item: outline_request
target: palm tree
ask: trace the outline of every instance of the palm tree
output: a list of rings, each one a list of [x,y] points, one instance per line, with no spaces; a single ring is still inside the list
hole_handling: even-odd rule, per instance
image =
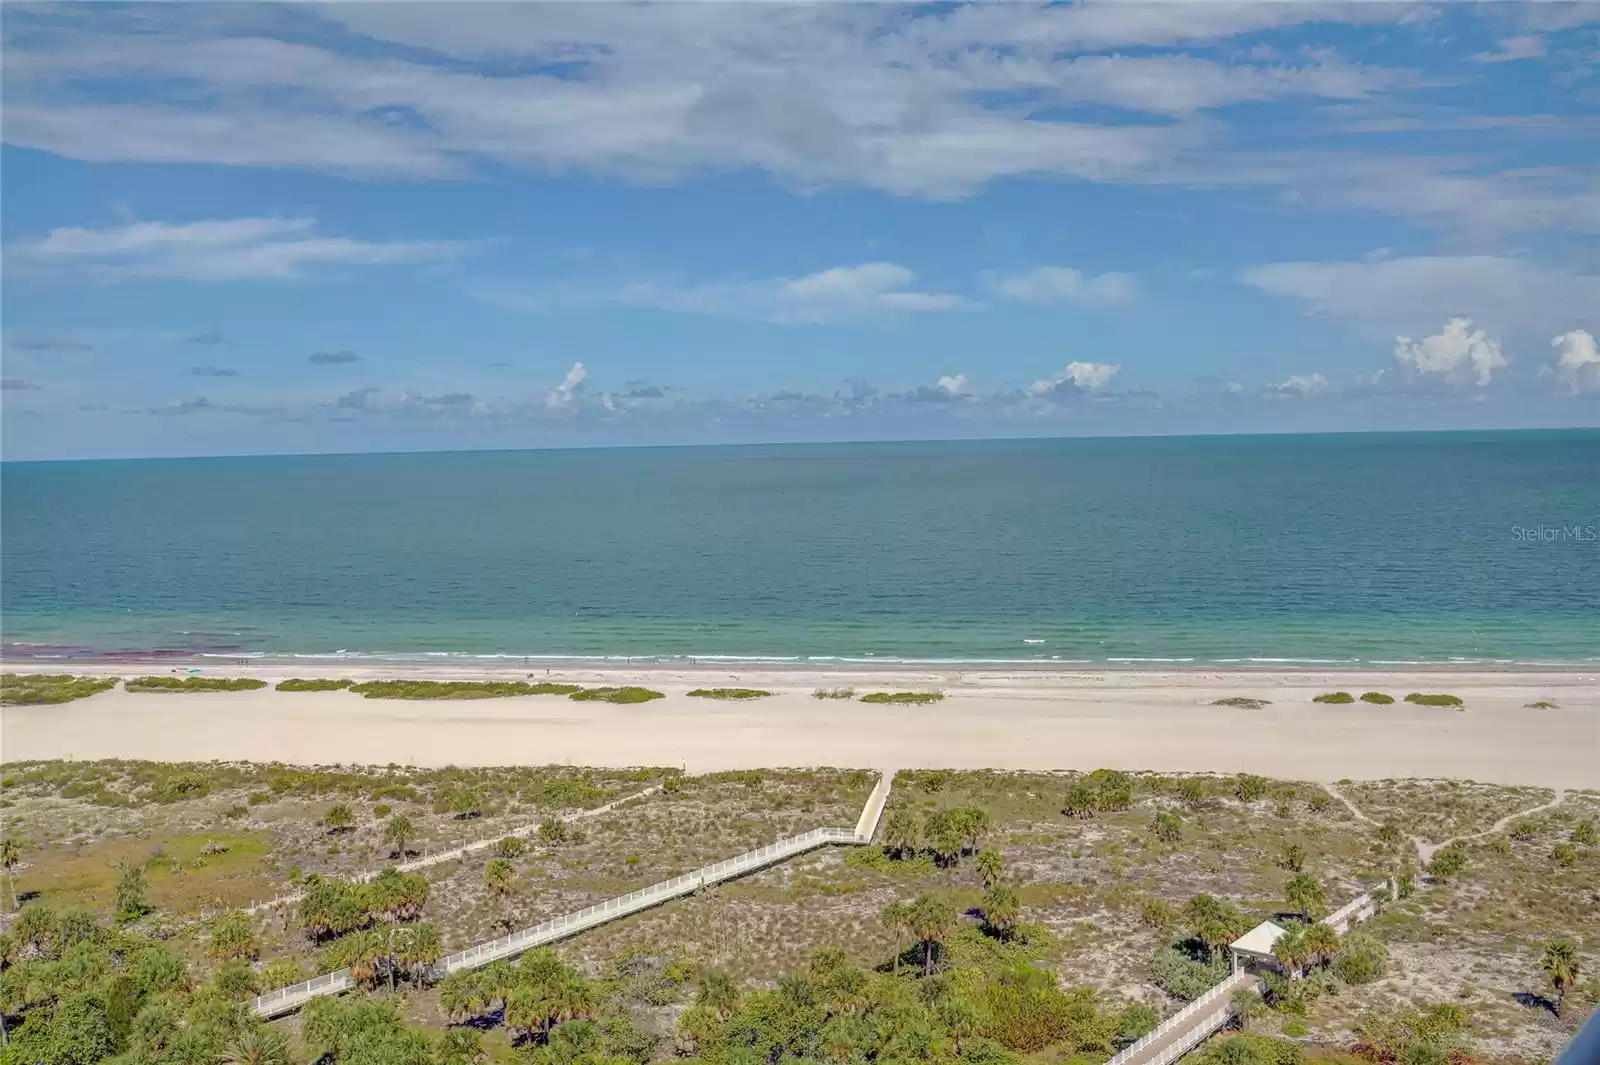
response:
[[[1306,847],[1300,842],[1292,839],[1283,846],[1280,859],[1280,865],[1292,872],[1301,872],[1306,858]]]
[[[1326,965],[1340,949],[1340,937],[1336,930],[1329,925],[1319,921],[1308,926],[1304,932],[1305,945],[1311,965]]]
[[[1555,1008],[1556,1015],[1561,1017],[1566,991],[1576,983],[1582,972],[1578,944],[1570,938],[1558,937],[1546,943],[1540,961],[1540,967],[1558,996]]]
[[[1309,922],[1326,912],[1326,897],[1323,887],[1315,877],[1308,873],[1298,873],[1288,879],[1285,886],[1285,896],[1288,902],[1292,906]]]
[[[976,863],[977,869],[986,889],[992,887],[1004,878],[1005,864],[1002,855],[993,849],[985,849],[977,855]]]
[[[982,838],[990,828],[991,820],[986,811],[979,807],[968,807],[955,811],[955,820],[964,837],[964,852],[976,852],[979,848]]]
[[[380,971],[385,965],[389,957],[389,937],[381,930],[367,930],[351,933],[337,942],[337,957],[350,971],[352,979],[360,983],[371,985],[376,983]]]
[[[235,1040],[222,1059],[223,1065],[291,1065],[292,1060],[285,1038],[277,1032],[263,1027],[254,1027]]]
[[[1099,792],[1086,781],[1080,779],[1069,785],[1063,800],[1063,815],[1073,818],[1085,818],[1092,817],[1099,803]]]
[[[910,932],[909,918],[910,908],[907,903],[896,900],[886,905],[881,914],[881,923],[895,936],[894,972],[898,974],[898,967],[903,950],[901,946],[901,934]]]
[[[451,1019],[472,1017],[484,1010],[488,1003],[480,972],[465,971],[451,974],[441,981],[438,989],[440,1005]]]
[[[557,985],[547,997],[551,1020],[558,1024],[588,1017],[595,1007],[596,1000],[592,987],[580,976],[569,973],[564,981]]]
[[[20,848],[15,838],[6,838],[0,841],[0,865],[6,876],[9,889],[13,912],[18,910],[19,906],[16,894],[13,870],[20,862]]]
[[[509,860],[502,858],[495,858],[485,865],[484,879],[491,892],[503,907],[507,908],[502,914],[501,922],[508,927],[512,924],[509,912],[509,904],[516,891],[516,869]]]
[[[986,924],[998,934],[999,938],[1008,939],[1014,931],[1019,912],[1020,902],[1016,890],[1008,884],[1001,882],[992,885],[986,890],[982,898],[981,907]]]
[[[904,859],[913,855],[921,844],[921,827],[914,811],[908,807],[900,806],[891,810],[884,831],[885,846],[899,859]]]
[[[1275,941],[1272,947],[1273,956],[1284,968],[1292,979],[1297,978],[1305,965],[1309,956],[1305,933],[1301,927],[1296,926],[1289,929]]]
[[[342,803],[334,806],[324,816],[323,823],[330,833],[340,833],[352,827],[355,822],[355,816],[348,805]]]
[[[945,898],[931,893],[920,896],[910,906],[907,917],[908,923],[923,949],[923,973],[926,977],[931,971],[935,950],[942,939],[947,938],[956,921],[954,906]]]
[[[508,1027],[520,1029],[529,1036],[536,1032],[543,1034],[549,1017],[544,996],[537,988],[524,984],[517,984],[509,989],[505,997],[504,1022]]]
[[[396,814],[387,821],[385,828],[384,841],[395,846],[398,857],[404,858],[406,851],[406,843],[416,838],[417,834],[414,825],[404,814]]]
[[[1241,1030],[1247,1030],[1251,1022],[1265,1015],[1268,1008],[1260,993],[1253,988],[1243,988],[1233,994],[1230,1000],[1230,1005],[1238,1021]]]

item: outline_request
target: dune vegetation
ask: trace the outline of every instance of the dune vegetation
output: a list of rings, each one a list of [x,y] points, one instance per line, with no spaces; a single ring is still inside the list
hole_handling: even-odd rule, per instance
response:
[[[878,704],[928,704],[942,701],[945,697],[942,692],[932,691],[903,691],[899,692],[872,692],[860,697],[860,702]]]
[[[772,692],[760,689],[740,688],[703,688],[691,690],[687,693],[689,697],[694,697],[727,700],[748,700],[772,696]]]
[[[577,701],[602,701],[620,704],[634,704],[664,698],[664,693],[638,686],[609,686],[611,687],[581,688],[570,692],[570,698]]]
[[[1454,695],[1441,693],[1411,693],[1405,696],[1405,701],[1416,705],[1435,707],[1460,708],[1464,706],[1463,700],[1459,697]]]
[[[349,690],[370,699],[396,699],[417,700],[440,699],[477,699],[540,695],[569,695],[582,690],[580,685],[545,682],[531,683],[523,681],[443,681],[421,680],[380,680],[352,684]]]
[[[317,678],[310,679],[302,678],[288,678],[277,683],[274,690],[289,692],[318,692],[349,689],[355,683],[349,679]]]
[[[813,698],[824,700],[850,700],[855,698],[856,692],[854,688],[846,687],[833,689],[817,689],[813,691]]]
[[[0,705],[32,705],[64,703],[91,696],[115,687],[119,678],[107,677],[77,676],[70,674],[7,674],[0,675]]]
[[[1323,704],[1349,704],[1354,702],[1355,698],[1349,692],[1337,691],[1319,694],[1313,698],[1313,702]]]
[[[263,689],[267,687],[267,682],[256,678],[234,677],[189,676],[146,676],[128,679],[124,683],[125,690],[132,692],[172,693],[223,692],[237,692]]]
[[[1248,697],[1235,696],[1221,698],[1213,701],[1210,705],[1249,709],[1260,709],[1270,705],[1270,700]]]
[[[1361,701],[1371,704],[1378,705],[1389,705],[1395,702],[1394,697],[1385,693],[1373,691],[1363,693],[1360,697]]]

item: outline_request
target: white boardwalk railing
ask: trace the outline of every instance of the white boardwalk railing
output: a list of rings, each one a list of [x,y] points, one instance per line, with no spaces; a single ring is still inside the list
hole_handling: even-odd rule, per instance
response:
[[[1238,972],[1216,985],[1110,1059],[1105,1065],[1164,1065],[1176,1059],[1226,1023],[1232,1012],[1231,997],[1236,990],[1256,984],[1257,978],[1252,972]]]
[[[893,771],[885,771],[871,792],[855,829],[825,827],[784,839],[691,872],[585,908],[444,957],[433,968],[437,976],[473,969],[550,943],[623,916],[633,914],[716,883],[734,878],[827,844],[870,844],[892,784]],[[269,1018],[291,1012],[314,998],[341,993],[356,985],[347,968],[256,997],[251,1007],[256,1015]]]

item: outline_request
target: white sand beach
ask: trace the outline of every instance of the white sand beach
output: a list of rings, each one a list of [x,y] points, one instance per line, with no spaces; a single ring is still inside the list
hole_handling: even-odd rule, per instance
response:
[[[1600,788],[1600,675],[1574,672],[1359,672],[943,670],[726,669],[704,668],[553,669],[547,678],[581,683],[642,684],[667,693],[664,700],[621,706],[549,696],[460,701],[369,700],[346,692],[296,693],[130,694],[120,689],[62,706],[5,707],[0,725],[0,759],[115,758],[436,765],[574,764],[599,766],[674,765],[696,772],[733,768],[818,765],[1027,769],[1125,768],[1170,771],[1252,772],[1308,780],[1442,777],[1571,788]],[[528,671],[394,667],[351,669],[333,667],[206,668],[207,675],[462,679],[527,677]],[[1466,700],[1465,711],[1408,705],[1316,705],[1311,697],[1327,691],[1450,692]],[[932,706],[885,706],[812,698],[813,689],[847,687],[862,691],[939,689],[948,697]],[[770,698],[734,703],[687,697],[692,687],[753,686],[775,692]],[[172,668],[122,664],[77,670],[132,677]],[[1269,699],[1272,705],[1254,710],[1208,705],[1230,695]],[[14,663],[7,671],[38,672],[40,663]],[[1526,708],[1539,699],[1557,703],[1555,710]]]

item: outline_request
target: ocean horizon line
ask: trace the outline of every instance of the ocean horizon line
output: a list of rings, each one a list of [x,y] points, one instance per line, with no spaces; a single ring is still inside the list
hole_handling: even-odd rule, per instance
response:
[[[1375,440],[1424,437],[1551,438],[1600,433],[1600,425],[1581,426],[1490,428],[1398,428],[1309,431],[1286,430],[1253,432],[1105,433],[996,436],[899,437],[638,443],[589,443],[520,447],[436,448],[366,450],[233,452],[214,454],[157,454],[133,456],[89,456],[12,459],[0,455],[0,468],[87,463],[195,462],[235,459],[269,459],[457,455],[461,456],[559,453],[658,452],[776,448],[803,448],[955,445],[1097,441],[1119,442],[1146,441],[1292,439],[1300,440],[1365,438]]]

